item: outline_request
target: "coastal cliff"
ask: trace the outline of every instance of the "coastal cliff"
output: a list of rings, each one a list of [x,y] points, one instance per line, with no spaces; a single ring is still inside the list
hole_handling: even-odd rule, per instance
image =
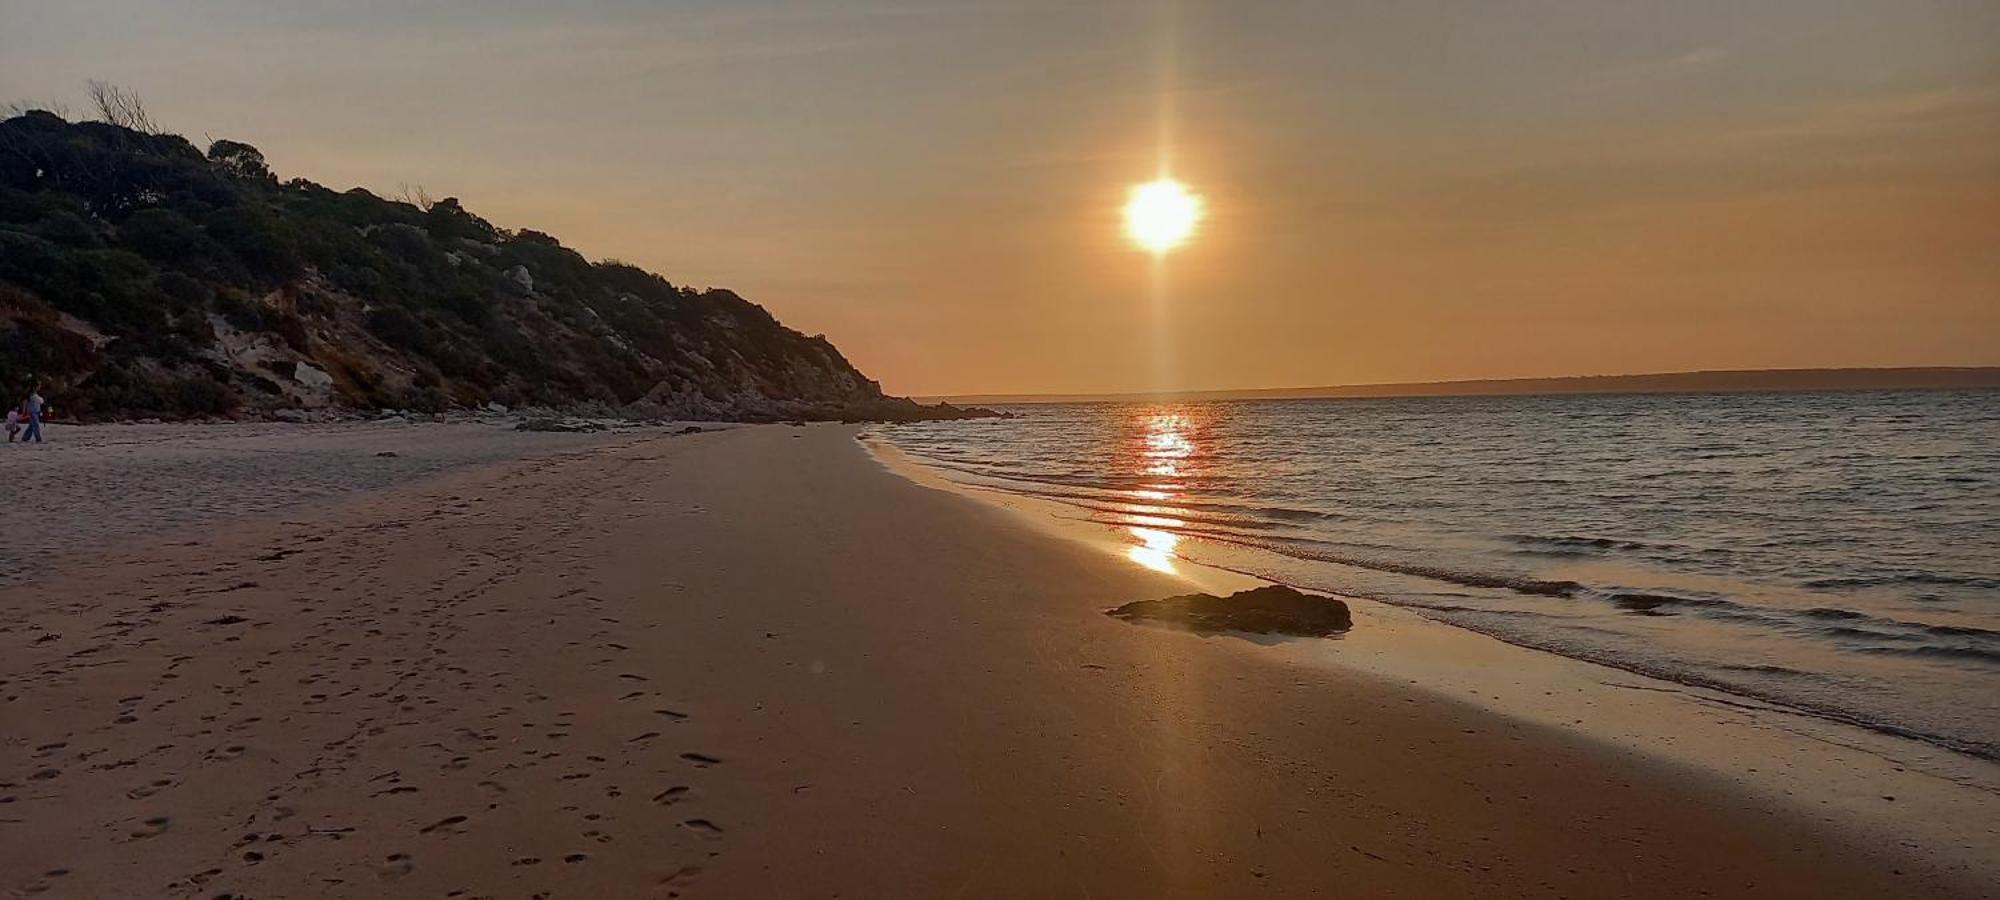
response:
[[[359,188],[339,192],[299,178],[280,181],[254,146],[218,140],[204,153],[183,137],[33,111],[0,122],[0,387],[11,396],[39,380],[68,416],[77,418],[259,416],[290,410],[450,409],[531,406],[652,418],[914,420],[986,414],[886,395],[822,336],[804,336],[730,290],[693,290],[626,263],[588,260],[545,233],[499,229],[452,199],[384,198]]]

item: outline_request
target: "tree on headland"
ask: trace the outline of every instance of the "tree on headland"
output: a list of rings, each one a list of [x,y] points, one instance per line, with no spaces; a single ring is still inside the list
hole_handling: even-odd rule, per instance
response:
[[[160,134],[161,130],[148,111],[142,99],[134,92],[112,83],[95,79],[87,81],[87,92],[102,121],[106,123],[146,134]]]
[[[399,201],[414,206],[421,211],[429,212],[436,201],[421,184],[415,185],[403,182],[395,194],[391,195],[390,199]]]
[[[255,147],[246,143],[224,139],[212,142],[206,157],[222,168],[240,177],[262,180],[276,180],[263,154]]]

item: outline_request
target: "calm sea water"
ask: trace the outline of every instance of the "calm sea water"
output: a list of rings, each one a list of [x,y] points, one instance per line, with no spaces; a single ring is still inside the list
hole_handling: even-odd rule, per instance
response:
[[[967,485],[1054,500],[1125,535],[1134,561],[1168,570],[1182,560],[1220,564],[1309,588],[1379,599],[1517,643],[1674,680],[1714,687],[2000,759],[2000,392],[1879,392],[1827,394],[1448,398],[1019,406],[1017,420],[917,424],[886,429],[897,446]]]

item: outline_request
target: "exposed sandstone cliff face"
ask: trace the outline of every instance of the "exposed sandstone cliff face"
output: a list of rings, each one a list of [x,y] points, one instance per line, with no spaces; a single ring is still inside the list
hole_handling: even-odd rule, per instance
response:
[[[338,193],[301,179],[280,183],[248,145],[221,141],[205,155],[182,138],[30,113],[0,123],[0,392],[18,392],[37,379],[67,412],[84,417],[273,414],[281,410],[394,408],[433,411],[500,404],[664,417],[719,419],[912,419],[960,417],[969,411],[886,396],[826,339],[789,330],[762,308],[726,290],[692,290],[623,263],[589,261],[543,233],[499,229],[449,199],[418,204],[381,198],[359,189]]]

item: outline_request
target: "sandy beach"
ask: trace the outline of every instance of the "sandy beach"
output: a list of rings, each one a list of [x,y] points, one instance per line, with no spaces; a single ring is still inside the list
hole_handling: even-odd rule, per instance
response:
[[[35,486],[9,509],[0,574],[0,890],[8,896],[457,897],[1796,896],[1978,896],[1992,893],[2000,849],[1991,764],[1951,759],[1906,767],[1880,739],[1705,715],[1633,677],[1566,661],[1482,684],[1484,653],[1527,652],[1362,610],[1350,639],[1269,643],[1128,624],[1102,615],[1108,606],[1184,592],[1190,584],[879,461],[850,426],[756,426],[678,436],[662,429],[589,435],[517,434],[495,425],[362,425],[58,429],[49,445],[4,457]],[[1664,728],[1687,729],[1686,748],[1651,753]],[[1572,702],[1553,685],[1614,680]]]

